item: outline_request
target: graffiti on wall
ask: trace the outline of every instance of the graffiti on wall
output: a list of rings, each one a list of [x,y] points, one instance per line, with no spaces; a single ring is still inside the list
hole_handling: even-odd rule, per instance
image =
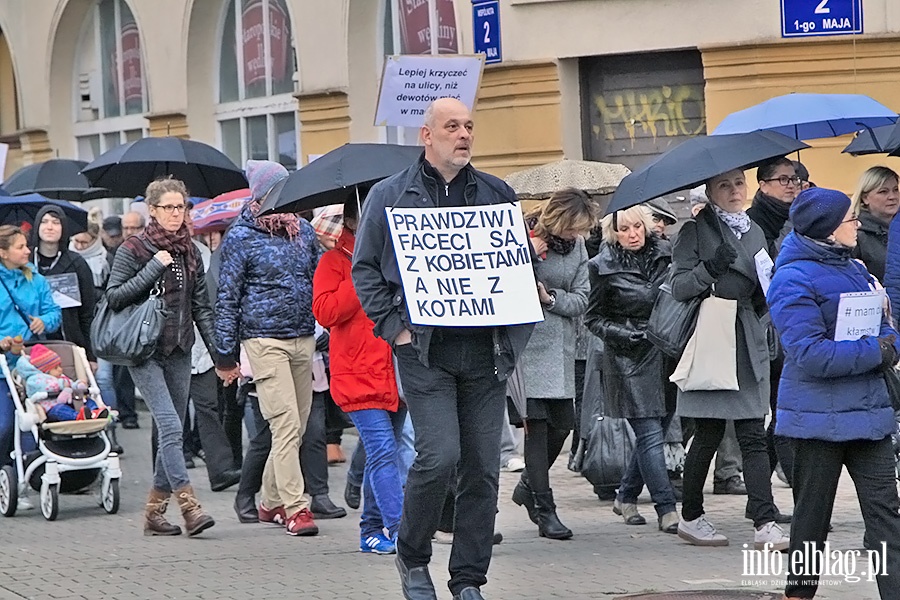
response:
[[[685,84],[681,85],[662,85],[657,87],[628,90],[617,90],[592,95],[592,101],[599,114],[594,115],[592,129],[596,137],[610,141],[622,140],[621,129],[625,130],[633,148],[637,138],[651,137],[655,142],[661,137],[692,137],[706,132],[703,84]]]

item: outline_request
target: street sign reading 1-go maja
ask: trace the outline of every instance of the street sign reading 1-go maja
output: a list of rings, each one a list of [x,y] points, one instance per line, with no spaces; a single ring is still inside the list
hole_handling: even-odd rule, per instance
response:
[[[862,0],[781,0],[782,37],[797,37],[856,34],[863,32]]]

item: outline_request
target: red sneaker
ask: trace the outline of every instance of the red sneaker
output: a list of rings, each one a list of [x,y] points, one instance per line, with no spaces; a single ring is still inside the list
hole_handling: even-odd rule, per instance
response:
[[[319,530],[313,520],[312,513],[307,509],[301,509],[288,518],[286,524],[286,534],[296,536],[313,536],[318,534]]]
[[[266,507],[260,502],[258,513],[260,523],[267,523],[280,525],[284,525],[286,520],[286,513],[283,505],[270,509]]]

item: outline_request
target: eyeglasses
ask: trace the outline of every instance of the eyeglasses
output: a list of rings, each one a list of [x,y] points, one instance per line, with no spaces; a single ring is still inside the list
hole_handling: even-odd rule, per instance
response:
[[[784,175],[776,178],[764,179],[763,181],[767,182],[771,182],[778,181],[782,186],[787,187],[790,183],[796,186],[800,186],[802,181],[800,177],[796,175],[791,177]]]
[[[155,208],[161,209],[168,214],[179,213],[183,213],[188,207],[184,204],[180,205],[157,205]]]

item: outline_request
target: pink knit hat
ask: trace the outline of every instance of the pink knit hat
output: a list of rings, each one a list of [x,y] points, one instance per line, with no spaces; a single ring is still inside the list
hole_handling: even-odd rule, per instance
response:
[[[29,360],[34,367],[45,373],[49,373],[53,368],[61,366],[61,359],[59,355],[45,346],[40,344],[36,344],[31,349]]]

